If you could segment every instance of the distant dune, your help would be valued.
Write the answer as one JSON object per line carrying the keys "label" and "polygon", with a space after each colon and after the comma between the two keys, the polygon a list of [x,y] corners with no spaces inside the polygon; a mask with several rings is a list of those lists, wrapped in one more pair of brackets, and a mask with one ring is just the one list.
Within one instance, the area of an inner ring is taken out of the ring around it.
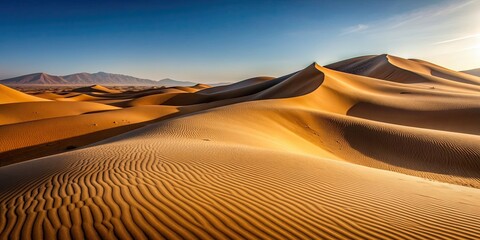
{"label": "distant dune", "polygon": [[107,88],[103,86],[99,85],[95,85],[91,86],[78,88],[76,88],[70,91],[75,92],[79,92],[102,93],[120,93],[120,91]]}
{"label": "distant dune", "polygon": [[203,84],[187,86],[144,88],[114,88],[98,85],[86,87],[38,91],[31,96],[1,85],[0,104],[0,180],[0,239],[67,239],[362,239],[480,239],[480,113],[480,78],[415,59],[405,59],[385,54],[350,59],[322,67],[315,63],[301,70],[278,78],[262,77],[247,79],[230,85],[213,87]]}
{"label": "distant dune", "polygon": [[476,76],[480,76],[480,68],[476,68],[478,69],[474,69],[463,71],[462,72]]}
{"label": "distant dune", "polygon": [[371,56],[367,56],[351,59],[328,65],[325,67],[332,69],[348,73],[392,81],[402,83],[427,83],[447,85],[452,87],[469,88],[470,85],[457,84],[460,83],[466,83],[476,85],[480,85],[480,81],[478,77],[473,76],[441,67],[424,61],[412,59],[402,59],[397,57],[384,54],[385,55]]}

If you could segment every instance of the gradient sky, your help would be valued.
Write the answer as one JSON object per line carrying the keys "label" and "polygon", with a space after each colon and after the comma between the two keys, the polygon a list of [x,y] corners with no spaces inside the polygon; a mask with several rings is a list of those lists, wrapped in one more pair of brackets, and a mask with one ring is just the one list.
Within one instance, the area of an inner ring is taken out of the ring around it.
{"label": "gradient sky", "polygon": [[407,58],[419,58],[457,70],[462,70],[480,67],[480,0],[407,0],[389,1],[383,0],[277,1],[185,1],[11,1],[0,0],[0,79],[36,72],[44,72],[59,75],[81,72],[93,72],[104,71],[157,80],[167,77],[180,80],[188,80],[208,83],[236,81],[258,75],[280,76],[300,69],[315,61],[322,65],[361,55],[388,53]]}

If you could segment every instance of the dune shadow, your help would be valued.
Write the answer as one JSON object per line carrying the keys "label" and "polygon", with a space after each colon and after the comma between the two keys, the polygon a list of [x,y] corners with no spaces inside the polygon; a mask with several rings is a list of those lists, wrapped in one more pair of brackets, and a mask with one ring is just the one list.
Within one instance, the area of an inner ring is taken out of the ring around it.
{"label": "dune shadow", "polygon": [[471,178],[480,178],[480,151],[476,151],[465,146],[458,145],[447,140],[443,141],[440,139],[429,139],[426,137],[412,135],[405,133],[392,131],[355,124],[344,128],[344,135],[346,140],[351,147],[363,155],[394,166],[419,171],[450,175]]}
{"label": "dune shadow", "polygon": [[323,72],[317,69],[315,64],[313,64],[308,67],[300,71],[277,78],[270,80],[241,87],[211,92],[207,91],[211,89],[194,93],[182,93],[172,97],[160,105],[183,106],[210,103],[225,101],[225,105],[243,102],[272,99],[290,98],[297,97],[308,94],[316,90],[323,82],[325,76]]}
{"label": "dune shadow", "polygon": [[376,121],[400,125],[447,131],[476,135],[480,135],[480,108],[467,108],[457,109],[435,110],[411,110],[379,105],[365,102],[361,102],[350,107],[346,114],[349,116],[353,116]]}
{"label": "dune shadow", "polygon": [[458,77],[454,75],[448,74],[440,71],[434,70],[432,70],[431,73],[433,76],[442,78],[461,83],[470,84],[474,85],[479,86],[479,83],[472,81],[469,80],[464,78]]}

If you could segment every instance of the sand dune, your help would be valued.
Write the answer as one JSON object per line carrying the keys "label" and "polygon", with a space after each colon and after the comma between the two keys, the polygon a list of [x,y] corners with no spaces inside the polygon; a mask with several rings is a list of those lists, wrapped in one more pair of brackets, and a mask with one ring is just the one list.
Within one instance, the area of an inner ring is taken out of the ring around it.
{"label": "sand dune", "polygon": [[463,71],[461,72],[465,73],[475,76],[480,77],[480,68],[475,68],[477,69],[471,69],[469,70]]}
{"label": "sand dune", "polygon": [[227,85],[220,86],[204,89],[201,93],[205,94],[209,94],[218,92],[223,91],[234,90],[239,88],[243,88],[247,86],[252,85],[270,80],[275,79],[272,77],[254,77],[256,78],[252,78],[240,81],[239,82]]}
{"label": "sand dune", "polygon": [[26,94],[23,93],[10,88],[0,84],[0,104],[14,103],[23,102],[45,101],[47,101],[46,99],[40,98]]}
{"label": "sand dune", "polygon": [[[480,100],[478,78],[418,60],[409,60],[387,55],[354,58],[324,67],[313,64],[297,72],[276,78],[264,77],[248,79],[228,86],[212,87],[204,85],[108,92],[104,91],[100,97],[91,89],[82,93],[91,98],[68,102],[59,101],[16,103],[0,105],[10,122],[0,127],[0,158],[6,166],[0,167],[0,239],[51,238],[104,239],[348,239],[476,239],[480,238],[480,139]],[[37,115],[21,115],[20,109],[49,109]]]}
{"label": "sand dune", "polygon": [[0,126],[0,162],[0,166],[36,157],[44,156],[76,148],[146,125],[147,122],[160,118],[178,111],[174,107],[160,106],[139,106],[139,107],[116,110],[108,109],[107,111],[103,110],[96,113],[91,113],[78,115],[57,117]]}
{"label": "sand dune", "polygon": [[480,77],[476,76],[472,76],[472,75],[461,72],[456,71],[439,66],[422,60],[417,59],[413,59],[410,61],[414,61],[419,63],[425,67],[426,68],[427,68],[431,75],[434,76],[446,79],[460,82],[465,83],[477,85],[480,85]]}
{"label": "sand dune", "polygon": [[447,87],[451,90],[464,92],[470,90],[474,92],[480,91],[480,78],[478,77],[440,67],[433,64],[418,60],[410,60],[401,58],[394,56],[384,54],[376,56],[367,56],[350,59],[325,66],[328,68],[344,72],[381,79],[402,83],[413,84],[418,84],[422,86],[428,86],[432,88],[442,88]]}
{"label": "sand dune", "polygon": [[24,122],[37,120],[51,118],[67,116],[78,115],[86,113],[114,110],[119,108],[107,105],[89,102],[70,102],[45,101],[41,102],[28,102],[5,104],[0,105],[0,125]]}
{"label": "sand dune", "polygon": [[58,94],[57,94],[50,92],[42,92],[44,93],[35,94],[34,96],[50,100],[54,100],[59,98],[63,98],[65,96]]}
{"label": "sand dune", "polygon": [[72,92],[82,92],[99,93],[120,93],[120,91],[118,91],[111,89],[108,88],[100,85],[91,85],[93,86],[77,88],[72,90]]}
{"label": "sand dune", "polygon": [[86,94],[76,94],[78,95],[69,96],[62,98],[58,98],[54,100],[61,101],[91,101],[103,99],[100,97],[94,96]]}

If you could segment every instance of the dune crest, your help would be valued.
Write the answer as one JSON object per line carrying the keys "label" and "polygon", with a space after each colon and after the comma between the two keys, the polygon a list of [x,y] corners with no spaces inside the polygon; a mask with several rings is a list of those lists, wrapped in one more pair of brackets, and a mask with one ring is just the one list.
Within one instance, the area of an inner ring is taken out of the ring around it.
{"label": "dune crest", "polygon": [[14,103],[23,102],[29,102],[44,101],[48,101],[48,100],[41,98],[35,97],[21,92],[5,86],[0,84],[0,104]]}
{"label": "dune crest", "polygon": [[380,55],[366,56],[354,58],[327,65],[326,67],[334,70],[359,75],[401,83],[411,84],[433,88],[448,88],[450,91],[475,93],[480,91],[480,77],[478,77],[444,68],[434,64],[419,60],[413,59],[407,59],[385,54]]}
{"label": "dune crest", "polygon": [[120,91],[118,91],[111,89],[108,88],[100,85],[91,85],[93,86],[77,88],[72,90],[74,92],[87,92],[104,93],[120,93]]}

